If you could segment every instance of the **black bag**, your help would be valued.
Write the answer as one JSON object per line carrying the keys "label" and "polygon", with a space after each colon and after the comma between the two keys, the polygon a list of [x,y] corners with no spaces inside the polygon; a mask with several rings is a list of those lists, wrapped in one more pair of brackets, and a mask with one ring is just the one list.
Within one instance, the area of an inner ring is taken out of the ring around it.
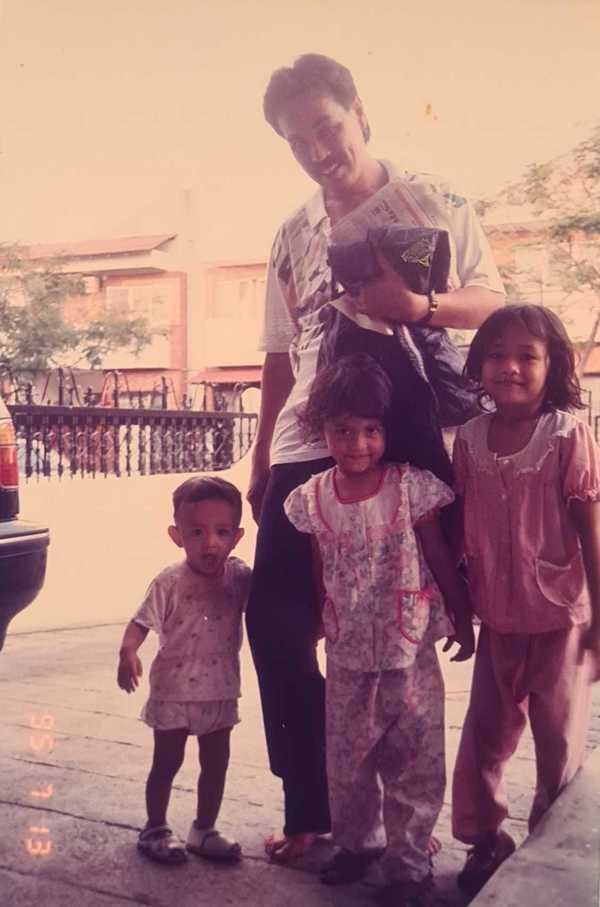
{"label": "black bag", "polygon": [[392,393],[391,405],[385,422],[386,436],[386,460],[393,462],[407,462],[421,469],[428,469],[449,485],[453,485],[453,471],[443,440],[434,393],[430,384],[413,359],[411,353],[396,334],[386,335],[359,327],[355,322],[330,305],[321,308],[321,317],[325,319],[325,328],[319,351],[319,368],[357,352],[366,353],[375,359],[390,378]]}
{"label": "black bag", "polygon": [[346,291],[354,295],[371,279],[381,274],[374,250],[381,251],[413,292],[426,294],[431,290],[446,293],[450,263],[450,249],[448,231],[425,227],[404,228],[396,224],[368,229],[366,240],[347,243],[332,243],[328,249],[328,258],[334,279],[340,283]]}
{"label": "black bag", "polygon": [[[332,271],[335,292],[338,285],[351,295],[357,295],[364,285],[381,273],[374,250],[381,251],[412,291],[426,295],[431,291],[446,292],[450,263],[450,249],[448,232],[434,228],[422,227],[403,228],[395,224],[369,229],[365,240],[348,243],[334,243],[329,246],[328,258]],[[435,401],[437,423],[443,427],[461,424],[479,413],[475,393],[468,389],[463,375],[464,359],[444,328],[408,325],[392,326],[399,345],[403,347],[413,365],[431,385]],[[327,330],[334,333],[349,330],[340,320],[350,321],[345,315],[335,310],[337,314],[329,317]],[[328,362],[335,356],[335,340],[329,337],[326,352]],[[356,329],[367,334],[374,333],[356,325]],[[364,349],[357,337],[357,351]],[[411,339],[415,349],[410,349]]]}

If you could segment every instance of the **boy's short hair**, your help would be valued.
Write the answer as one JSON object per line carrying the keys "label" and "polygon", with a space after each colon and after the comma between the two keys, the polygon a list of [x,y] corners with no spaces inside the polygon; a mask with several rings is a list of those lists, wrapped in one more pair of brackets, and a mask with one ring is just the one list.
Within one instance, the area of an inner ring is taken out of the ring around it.
{"label": "boy's short hair", "polygon": [[194,503],[206,500],[222,500],[229,504],[233,512],[234,523],[237,528],[241,522],[242,508],[242,500],[240,491],[230,482],[215,476],[203,476],[189,478],[177,487],[173,493],[173,513],[176,522],[178,510],[183,503]]}

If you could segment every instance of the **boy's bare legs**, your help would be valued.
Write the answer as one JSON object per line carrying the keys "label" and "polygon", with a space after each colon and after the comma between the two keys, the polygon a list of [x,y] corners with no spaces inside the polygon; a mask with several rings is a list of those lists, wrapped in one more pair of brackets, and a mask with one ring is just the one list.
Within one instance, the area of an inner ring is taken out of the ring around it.
{"label": "boy's bare legs", "polygon": [[147,828],[155,828],[167,824],[166,817],[173,781],[183,762],[188,732],[185,728],[165,731],[154,730],[154,750],[153,761],[146,785],[146,802],[148,817]]}
{"label": "boy's bare legs", "polygon": [[214,828],[222,802],[230,751],[230,736],[232,728],[228,727],[198,737],[200,769],[198,782],[197,817],[191,827],[186,846],[189,851],[207,859],[229,862],[237,861],[241,856],[241,848],[239,843],[224,836]]}
{"label": "boy's bare legs", "polygon": [[202,829],[209,829],[213,827],[216,821],[222,802],[230,753],[230,742],[231,728],[224,728],[208,734],[198,737],[200,769],[197,791],[198,795],[197,804],[197,826]]}

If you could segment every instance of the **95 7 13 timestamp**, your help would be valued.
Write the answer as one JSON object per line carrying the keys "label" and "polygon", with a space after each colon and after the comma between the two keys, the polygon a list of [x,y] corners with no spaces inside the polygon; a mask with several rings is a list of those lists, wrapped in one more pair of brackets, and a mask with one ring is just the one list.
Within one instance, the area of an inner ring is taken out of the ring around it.
{"label": "95 7 13 timestamp", "polygon": [[[52,752],[56,742],[54,734],[55,724],[54,715],[47,713],[38,713],[30,715],[30,723],[31,731],[29,741],[29,747],[37,757]],[[40,824],[33,824],[28,827],[28,833],[25,839],[25,848],[28,854],[34,858],[48,857],[52,852],[53,845],[50,828],[44,822]],[[54,795],[54,787],[52,783],[42,783],[29,791],[29,795],[34,802],[39,805],[50,800]]]}

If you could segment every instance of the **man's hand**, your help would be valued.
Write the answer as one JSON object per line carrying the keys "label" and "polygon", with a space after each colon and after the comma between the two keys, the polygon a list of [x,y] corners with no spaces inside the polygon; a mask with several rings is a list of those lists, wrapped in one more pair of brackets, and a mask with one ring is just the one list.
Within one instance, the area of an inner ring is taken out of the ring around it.
{"label": "man's hand", "polygon": [[121,650],[120,654],[117,679],[119,687],[129,693],[133,693],[138,686],[143,673],[143,667],[140,659],[135,651],[125,650]]}
{"label": "man's hand", "polygon": [[264,496],[269,476],[270,468],[268,457],[264,457],[256,454],[253,457],[248,489],[246,497],[251,507],[253,518],[257,524],[260,519],[260,515]]}
{"label": "man's hand", "polygon": [[402,278],[382,253],[376,252],[377,260],[382,272],[381,276],[374,278],[367,283],[359,295],[354,298],[354,303],[358,311],[383,320],[411,323],[423,318],[428,313],[429,305],[427,296],[418,294],[410,290]]}

